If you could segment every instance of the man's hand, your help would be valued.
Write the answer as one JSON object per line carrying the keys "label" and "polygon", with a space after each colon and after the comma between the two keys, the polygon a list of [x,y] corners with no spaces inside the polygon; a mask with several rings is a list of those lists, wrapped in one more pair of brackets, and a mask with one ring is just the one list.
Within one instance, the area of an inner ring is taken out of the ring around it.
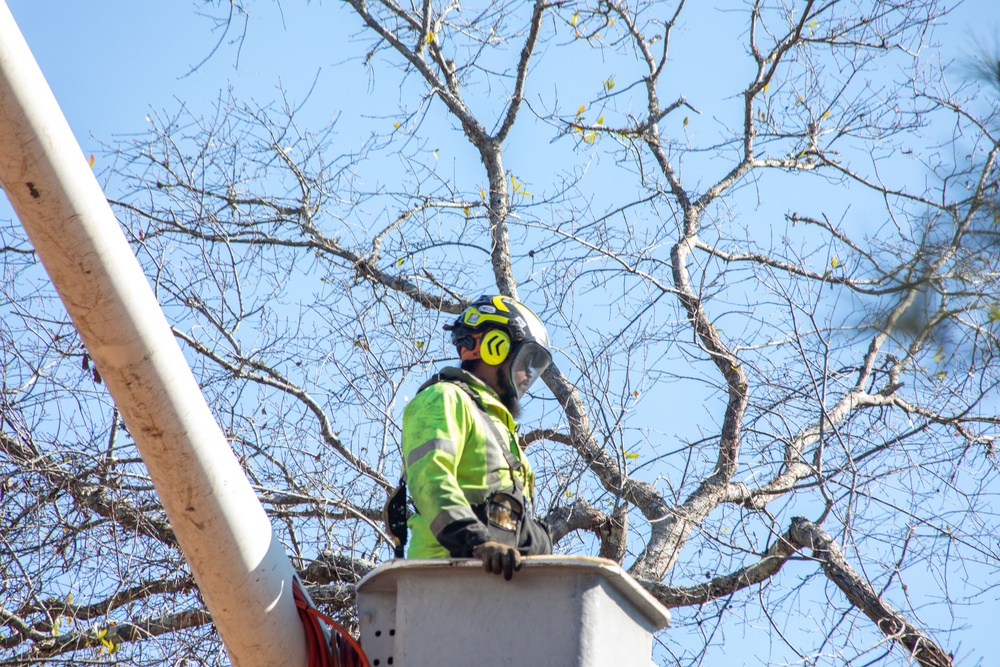
{"label": "man's hand", "polygon": [[510,581],[514,571],[520,570],[522,557],[516,548],[504,545],[495,541],[488,541],[473,548],[472,554],[474,558],[481,559],[487,573],[503,574],[505,580]]}

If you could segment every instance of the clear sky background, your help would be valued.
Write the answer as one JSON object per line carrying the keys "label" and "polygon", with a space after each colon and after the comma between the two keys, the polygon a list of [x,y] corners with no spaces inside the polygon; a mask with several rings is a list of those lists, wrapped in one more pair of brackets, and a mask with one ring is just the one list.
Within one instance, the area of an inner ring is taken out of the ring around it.
{"label": "clear sky background", "polygon": [[[196,115],[211,113],[215,103],[230,85],[236,98],[251,98],[260,103],[280,99],[283,94],[297,103],[309,98],[303,109],[303,122],[322,125],[339,115],[384,118],[387,127],[398,108],[399,90],[380,81],[377,68],[373,74],[363,66],[351,40],[361,21],[336,2],[290,2],[261,4],[250,18],[246,39],[237,46],[234,33],[213,32],[213,18],[197,12],[194,3],[144,0],[95,0],[81,3],[62,0],[8,0],[8,4],[80,143],[85,155],[95,154],[95,172],[101,177],[109,166],[104,146],[148,130],[150,116],[172,113],[183,105]],[[1000,0],[967,0],[937,29],[945,60],[960,60],[972,50],[972,37],[992,44],[1000,28]],[[960,644],[969,658],[965,665],[994,664],[1000,652],[1000,640],[993,626],[1000,617],[1000,601],[993,599],[968,616],[968,629],[955,632],[948,648]],[[679,38],[697,43],[704,54],[704,71],[691,73],[685,89],[688,98],[711,98],[713,78],[704,72],[723,71],[730,65],[719,45],[703,38],[694,19]],[[692,4],[688,11],[707,25],[742,19],[725,10],[736,5],[725,0]],[[519,143],[515,135],[508,146],[507,159],[512,166],[530,162],[531,142]],[[469,150],[459,136],[452,148],[444,137],[440,152]],[[734,646],[731,665],[744,664],[736,658],[753,645]],[[0,217],[12,216],[5,202],[0,202]],[[558,165],[534,164],[536,169],[558,169]],[[567,63],[569,73],[576,64]]]}

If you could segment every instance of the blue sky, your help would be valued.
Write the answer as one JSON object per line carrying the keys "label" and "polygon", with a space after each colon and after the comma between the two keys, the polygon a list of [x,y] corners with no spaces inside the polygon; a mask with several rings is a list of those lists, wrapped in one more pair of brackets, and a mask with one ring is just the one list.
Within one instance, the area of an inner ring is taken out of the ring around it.
{"label": "blue sky", "polygon": [[[325,107],[330,112],[363,113],[372,99],[392,105],[394,92],[379,86],[378,72],[369,77],[350,43],[361,22],[332,3],[312,3],[307,12],[259,2],[249,20],[246,41],[238,52],[234,43],[237,33],[213,31],[213,18],[195,11],[194,4],[103,0],[83,3],[52,0],[7,0],[11,10],[86,153],[100,150],[99,142],[146,130],[145,118],[151,110],[176,109],[180,100],[205,111],[228,84],[233,86],[238,96],[262,101],[277,98],[281,88],[300,101],[317,83],[310,112],[321,115],[314,107]],[[969,51],[971,35],[991,43],[1000,17],[1000,8],[991,0],[966,0],[937,30],[946,59],[959,58]],[[679,49],[697,48],[705,66],[691,75],[682,87],[706,93],[721,78],[712,74],[732,68],[725,46],[702,38],[701,26],[693,19],[688,29],[679,31]],[[695,10],[708,27],[742,20],[741,16],[725,9],[726,3],[717,1]]]}
{"label": "blue sky", "polygon": [[[212,19],[196,13],[190,4],[129,0],[82,2],[47,0],[7,0],[10,7],[79,140],[84,153],[96,155],[95,172],[102,175],[103,144],[147,131],[149,116],[187,104],[195,113],[208,113],[223,90],[232,85],[237,97],[266,101],[278,98],[283,89],[293,101],[302,101],[312,89],[312,97],[304,110],[311,122],[322,124],[340,113],[350,116],[384,116],[388,128],[401,94],[361,66],[350,41],[360,22],[334,3],[312,3],[306,11],[274,4],[259,7],[251,18],[246,41],[238,52],[231,34],[212,33]],[[959,8],[937,34],[945,46],[945,58],[958,58],[969,51],[971,34],[989,41],[1000,23],[1000,9],[995,0],[969,0]],[[692,92],[711,99],[713,78],[702,73],[727,70],[726,50],[709,40],[699,40],[700,30],[694,25],[680,35],[703,53],[704,71],[691,73],[688,85]],[[995,638],[987,623],[970,619],[970,630],[956,634],[966,647],[995,645]],[[700,19],[708,25],[736,19],[720,0],[698,9]],[[510,165],[531,165],[531,142],[513,143],[507,148]],[[1000,605],[994,599],[982,611],[983,618],[1000,616]],[[441,152],[468,150],[459,142],[438,146]],[[522,168],[553,169],[556,165],[541,163]],[[0,203],[0,216],[10,215]]]}

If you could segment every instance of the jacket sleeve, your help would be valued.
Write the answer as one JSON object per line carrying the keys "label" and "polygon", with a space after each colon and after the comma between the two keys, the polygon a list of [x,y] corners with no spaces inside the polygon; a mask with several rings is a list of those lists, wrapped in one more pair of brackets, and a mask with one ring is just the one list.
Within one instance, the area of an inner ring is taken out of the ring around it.
{"label": "jacket sleeve", "polygon": [[414,504],[429,526],[433,535],[449,552],[452,557],[470,557],[473,547],[489,540],[487,529],[477,518],[460,487],[458,480],[458,467],[474,418],[459,388],[443,382],[431,386],[418,393],[404,411],[402,443],[407,483]]}

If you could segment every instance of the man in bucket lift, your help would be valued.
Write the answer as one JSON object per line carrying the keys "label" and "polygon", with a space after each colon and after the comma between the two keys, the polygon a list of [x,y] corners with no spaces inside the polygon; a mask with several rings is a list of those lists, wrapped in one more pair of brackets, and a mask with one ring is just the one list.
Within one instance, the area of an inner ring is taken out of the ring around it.
{"label": "man in bucket lift", "polygon": [[416,511],[407,521],[413,537],[407,554],[408,558],[481,558],[486,570],[510,580],[525,555],[551,554],[553,548],[547,527],[535,519],[532,511],[533,473],[518,443],[516,418],[520,415],[519,400],[551,362],[547,331],[538,317],[524,305],[507,296],[481,296],[452,325],[445,325],[459,354],[462,368],[445,368],[425,383],[404,411],[402,442],[405,481],[387,506],[387,521],[397,540],[397,557],[405,543],[405,491],[407,483]]}

